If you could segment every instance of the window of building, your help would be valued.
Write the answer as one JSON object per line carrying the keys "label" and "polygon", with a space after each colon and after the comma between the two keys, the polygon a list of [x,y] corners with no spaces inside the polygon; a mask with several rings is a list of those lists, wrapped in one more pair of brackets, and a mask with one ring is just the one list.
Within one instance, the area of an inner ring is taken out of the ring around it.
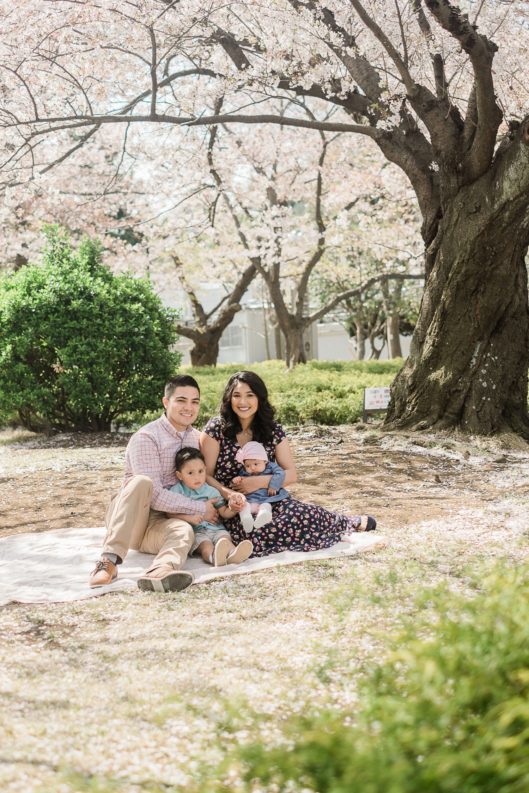
{"label": "window of building", "polygon": [[224,349],[227,348],[242,348],[244,345],[243,327],[231,324],[224,332],[220,340],[220,347]]}

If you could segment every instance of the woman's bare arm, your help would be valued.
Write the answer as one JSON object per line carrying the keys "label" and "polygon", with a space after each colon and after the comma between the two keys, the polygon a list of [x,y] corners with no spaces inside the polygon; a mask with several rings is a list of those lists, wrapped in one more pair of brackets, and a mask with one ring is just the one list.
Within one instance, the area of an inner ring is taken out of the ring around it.
{"label": "woman's bare arm", "polygon": [[200,437],[200,449],[204,457],[206,465],[206,479],[207,483],[218,490],[227,502],[230,496],[235,491],[223,485],[214,478],[214,473],[220,450],[220,444],[215,439],[203,432]]}
{"label": "woman's bare arm", "polygon": [[253,475],[245,477],[240,477],[240,481],[236,483],[232,480],[232,484],[233,490],[246,495],[250,494],[258,489],[267,488],[272,477],[268,475]]}
{"label": "woman's bare arm", "polygon": [[284,486],[291,485],[297,481],[297,471],[292,451],[287,438],[284,438],[276,447],[275,453],[276,455],[276,462],[285,472]]}

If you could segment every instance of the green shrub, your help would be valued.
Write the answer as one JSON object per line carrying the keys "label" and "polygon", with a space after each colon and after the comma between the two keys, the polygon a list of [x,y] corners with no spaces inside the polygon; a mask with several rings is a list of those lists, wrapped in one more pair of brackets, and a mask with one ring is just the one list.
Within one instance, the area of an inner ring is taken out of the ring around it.
{"label": "green shrub", "polygon": [[[308,789],[324,793],[480,793],[525,793],[529,786],[529,568],[513,571],[500,570],[482,583],[484,591],[470,600],[441,590],[427,593],[422,624],[412,623],[387,662],[375,670],[364,686],[358,714],[332,711],[309,715],[291,721],[284,731],[285,745],[271,750],[257,744],[241,747],[219,772],[221,780],[232,763],[242,770],[250,791],[253,779],[260,781],[259,789],[289,790]],[[212,783],[208,790],[229,790],[220,783]]]}
{"label": "green shrub", "polygon": [[126,275],[115,276],[101,262],[99,244],[86,238],[74,252],[67,234],[56,227],[49,227],[46,232],[47,239],[42,266],[29,265],[0,281],[0,378],[1,414],[17,411],[22,424],[30,429],[93,430],[108,430],[112,421],[130,411],[147,411],[159,404],[164,384],[177,368],[181,356],[168,350],[175,340],[174,314],[164,308],[147,281]]}

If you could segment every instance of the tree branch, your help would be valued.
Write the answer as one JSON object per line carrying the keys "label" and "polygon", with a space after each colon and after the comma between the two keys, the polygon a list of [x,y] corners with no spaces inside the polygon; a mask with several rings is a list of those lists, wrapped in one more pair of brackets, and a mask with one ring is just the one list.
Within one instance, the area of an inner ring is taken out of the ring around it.
{"label": "tree branch", "polygon": [[153,28],[149,26],[149,32],[151,43],[151,61],[150,65],[151,85],[151,105],[150,107],[151,115],[154,119],[156,116],[156,106],[158,85],[157,76],[157,46],[156,37]]}
{"label": "tree branch", "polygon": [[81,137],[77,144],[71,148],[65,153],[44,168],[39,171],[41,175],[47,172],[64,161],[76,151],[84,145],[88,139],[92,137],[100,128],[100,125],[95,125],[91,130]]}
{"label": "tree branch", "polygon": [[414,81],[404,61],[397,50],[384,32],[362,5],[359,0],[350,0],[351,4],[364,24],[382,45],[395,65],[407,92],[410,104],[429,130],[434,147],[448,157],[452,157],[456,149],[458,130],[451,117],[447,115],[444,105],[427,87]]}
{"label": "tree branch", "polygon": [[200,326],[207,326],[207,319],[206,314],[202,305],[198,299],[194,290],[188,283],[184,273],[184,266],[182,260],[176,255],[174,254],[170,257],[172,258],[183,288],[190,300],[193,312]]}
{"label": "tree branch", "polygon": [[217,27],[217,31],[213,38],[213,40],[218,42],[235,65],[238,70],[243,70],[249,68],[251,64],[239,43],[231,34],[219,27]]}
{"label": "tree branch", "polygon": [[130,115],[114,114],[92,115],[78,114],[71,116],[40,118],[10,123],[0,123],[4,128],[25,127],[37,124],[57,125],[33,132],[32,136],[45,134],[66,129],[73,129],[95,124],[140,123],[150,122],[192,127],[197,126],[208,126],[227,123],[262,124],[270,123],[276,125],[335,132],[355,132],[375,138],[375,130],[365,125],[331,122],[312,121],[307,119],[278,116],[271,114],[260,114],[252,116],[228,113],[223,115],[218,115],[195,117],[182,117],[162,114],[150,115]]}
{"label": "tree branch", "polygon": [[351,298],[360,296],[375,284],[382,282],[384,279],[407,280],[420,280],[424,279],[424,274],[383,273],[385,274],[371,277],[360,286],[345,291],[339,294],[323,307],[305,319],[307,319],[307,325],[311,324],[324,316],[343,301]]}
{"label": "tree branch", "polygon": [[[323,22],[327,28],[342,39],[345,46],[341,47],[332,40],[326,42],[327,46],[340,60],[368,99],[370,104],[376,103],[381,99],[382,87],[379,73],[371,64],[367,58],[358,55],[355,39],[343,27],[338,24],[332,11],[314,0],[287,0],[296,11],[307,10],[317,19]],[[356,53],[353,57],[350,53],[351,49]]]}
{"label": "tree branch", "polygon": [[464,161],[463,167],[467,181],[474,181],[486,171],[492,160],[496,141],[497,132],[502,119],[502,113],[496,102],[492,72],[492,64],[497,45],[482,35],[470,24],[468,16],[464,14],[448,0],[424,0],[425,4],[439,24],[457,40],[468,55],[473,68],[477,123],[470,150]]}
{"label": "tree branch", "polygon": [[318,230],[318,237],[316,249],[304,269],[298,285],[295,314],[300,319],[303,315],[303,310],[310,277],[314,269],[322,257],[325,250],[326,238],[326,226],[323,219],[322,207],[323,178],[322,173],[328,146],[323,133],[321,133],[322,143],[322,147],[318,161],[318,169],[316,181],[315,210],[315,220]]}

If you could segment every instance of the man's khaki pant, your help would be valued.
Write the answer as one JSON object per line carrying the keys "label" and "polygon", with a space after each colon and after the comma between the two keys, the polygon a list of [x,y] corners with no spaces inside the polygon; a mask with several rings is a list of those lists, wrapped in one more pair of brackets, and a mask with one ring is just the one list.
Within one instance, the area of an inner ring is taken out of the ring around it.
{"label": "man's khaki pant", "polygon": [[129,549],[137,550],[149,554],[157,554],[146,574],[165,564],[177,570],[183,567],[194,540],[194,531],[190,524],[182,520],[168,517],[163,513],[150,508],[152,492],[152,481],[146,476],[137,475],[132,478],[112,500],[108,508],[105,519],[107,532],[102,553],[113,553],[124,559]]}

